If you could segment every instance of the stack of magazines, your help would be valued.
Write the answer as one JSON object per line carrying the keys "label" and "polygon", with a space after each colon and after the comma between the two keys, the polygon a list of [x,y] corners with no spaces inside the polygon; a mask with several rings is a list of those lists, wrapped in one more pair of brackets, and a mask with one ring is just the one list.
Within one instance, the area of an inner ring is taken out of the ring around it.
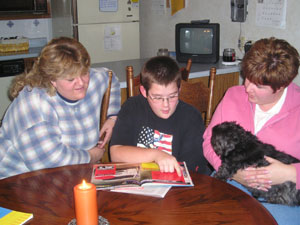
{"label": "stack of magazines", "polygon": [[181,170],[181,176],[178,176],[176,171],[171,173],[172,172],[160,172],[159,167],[156,163],[136,163],[100,164],[95,164],[93,167],[91,182],[96,185],[97,190],[108,190],[116,192],[130,193],[150,196],[163,198],[172,186],[189,187],[194,186],[185,162],[180,162]]}

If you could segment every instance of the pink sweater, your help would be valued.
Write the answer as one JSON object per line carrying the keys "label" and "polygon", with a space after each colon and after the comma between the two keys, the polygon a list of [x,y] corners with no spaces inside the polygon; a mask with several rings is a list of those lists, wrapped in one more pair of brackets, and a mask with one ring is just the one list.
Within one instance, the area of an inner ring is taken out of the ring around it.
{"label": "pink sweater", "polygon": [[[257,137],[263,142],[274,145],[277,149],[287,153],[299,159],[300,159],[300,87],[292,83],[288,87],[286,99],[279,113],[270,119],[257,134]],[[204,133],[204,140],[203,147],[204,155],[216,171],[221,164],[221,160],[215,153],[210,143],[212,128],[217,124],[227,121],[235,121],[247,130],[254,133],[254,120],[255,104],[250,103],[248,100],[248,95],[246,94],[244,86],[236,86],[229,89],[215,111],[211,122]],[[297,189],[300,189],[300,163],[295,164],[297,172]]]}

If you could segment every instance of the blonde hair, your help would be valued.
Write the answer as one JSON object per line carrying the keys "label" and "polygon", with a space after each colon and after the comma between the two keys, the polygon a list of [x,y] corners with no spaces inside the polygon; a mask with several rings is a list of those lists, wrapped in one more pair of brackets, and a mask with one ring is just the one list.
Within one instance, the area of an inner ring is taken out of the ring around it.
{"label": "blonde hair", "polygon": [[52,85],[51,81],[55,81],[58,79],[70,78],[87,73],[89,69],[90,65],[90,57],[87,51],[81,43],[74,39],[66,37],[59,37],[51,40],[43,49],[40,54],[40,55],[34,63],[32,69],[23,73],[15,78],[10,89],[10,95],[12,98],[16,98],[21,90],[26,86],[29,86],[31,89],[35,87],[46,89],[47,93],[52,97],[56,92],[56,88]]}

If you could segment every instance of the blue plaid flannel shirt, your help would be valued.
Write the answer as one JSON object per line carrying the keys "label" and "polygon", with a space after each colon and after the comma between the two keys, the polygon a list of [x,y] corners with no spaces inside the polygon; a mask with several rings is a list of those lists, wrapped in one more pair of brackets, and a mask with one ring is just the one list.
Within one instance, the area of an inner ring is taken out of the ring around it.
{"label": "blue plaid flannel shirt", "polygon": [[[56,94],[55,96],[50,96],[46,93],[45,89],[35,88],[31,90],[27,87],[23,89],[9,107],[3,119],[0,129],[0,179],[29,171],[66,165],[88,163],[90,160],[88,150],[95,146],[99,139],[99,126],[101,102],[108,85],[107,68],[98,68],[96,69],[90,69],[90,77],[89,86],[85,98],[72,104],[65,101]],[[112,81],[111,91],[108,115],[115,115],[119,112],[121,99],[120,94],[120,86],[118,80],[114,74]]]}

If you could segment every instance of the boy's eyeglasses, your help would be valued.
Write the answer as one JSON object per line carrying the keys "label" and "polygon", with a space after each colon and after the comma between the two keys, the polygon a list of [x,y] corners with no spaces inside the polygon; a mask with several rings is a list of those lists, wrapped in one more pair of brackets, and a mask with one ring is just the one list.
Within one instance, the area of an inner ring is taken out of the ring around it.
{"label": "boy's eyeglasses", "polygon": [[153,102],[156,103],[163,103],[165,99],[168,102],[174,102],[178,100],[179,95],[178,91],[176,94],[171,95],[167,97],[157,96],[154,97],[149,94],[148,95]]}

